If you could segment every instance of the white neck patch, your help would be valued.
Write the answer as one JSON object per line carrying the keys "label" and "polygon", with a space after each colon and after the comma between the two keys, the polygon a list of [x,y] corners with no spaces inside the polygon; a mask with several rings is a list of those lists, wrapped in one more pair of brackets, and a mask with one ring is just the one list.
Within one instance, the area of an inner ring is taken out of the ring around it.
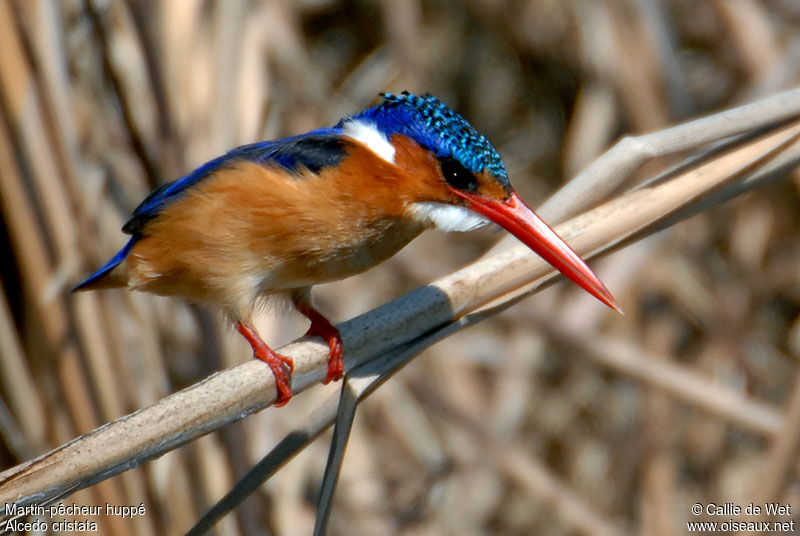
{"label": "white neck patch", "polygon": [[381,132],[372,124],[362,120],[351,120],[344,123],[342,127],[344,135],[365,145],[373,152],[381,158],[390,163],[395,165],[395,148]]}
{"label": "white neck patch", "polygon": [[410,215],[417,221],[425,225],[432,224],[439,229],[446,232],[455,231],[471,231],[487,225],[491,222],[482,216],[462,207],[433,202],[418,202],[410,205],[408,210]]}

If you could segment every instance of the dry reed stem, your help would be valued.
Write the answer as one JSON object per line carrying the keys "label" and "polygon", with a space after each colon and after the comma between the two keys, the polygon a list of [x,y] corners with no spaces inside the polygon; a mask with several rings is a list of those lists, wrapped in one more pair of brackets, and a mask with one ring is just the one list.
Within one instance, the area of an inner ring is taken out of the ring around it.
{"label": "dry reed stem", "polygon": [[548,221],[559,221],[585,209],[598,200],[606,197],[623,183],[641,165],[654,158],[671,155],[718,141],[725,138],[753,131],[800,115],[800,88],[796,88],[721,112],[646,134],[625,137],[594,161],[542,205],[536,212]]}
{"label": "dry reed stem", "polygon": [[0,346],[0,379],[5,390],[8,394],[8,402],[13,414],[19,416],[19,427],[26,432],[19,435],[19,440],[26,443],[17,449],[28,456],[37,451],[45,444],[46,428],[46,420],[43,402],[35,388],[35,384],[26,363],[22,346],[15,331],[5,294],[0,287],[0,338],[3,342]]}
{"label": "dry reed stem", "polygon": [[509,478],[554,511],[565,524],[581,533],[599,536],[612,536],[626,534],[621,526],[590,506],[573,491],[567,484],[552,474],[545,465],[531,457],[525,448],[512,442],[500,440],[486,424],[464,413],[440,396],[432,386],[427,385],[419,390],[419,396],[428,403],[431,407],[462,426],[483,445],[486,452],[501,453],[486,460],[501,469]]}
{"label": "dry reed stem", "polygon": [[572,332],[543,316],[530,314],[530,318],[548,336],[603,365],[664,392],[676,399],[698,407],[748,430],[769,437],[777,436],[784,428],[784,418],[779,408],[744,394],[731,387],[716,383],[700,375],[689,367],[668,361],[665,356],[644,350],[637,346],[611,337],[594,335],[589,338]]}
{"label": "dry reed stem", "polygon": [[[34,461],[1,473],[0,503],[44,501],[104,479],[268,405],[274,397],[274,379],[266,367],[253,361],[216,374],[147,408],[108,424]],[[349,369],[456,318],[486,306],[499,307],[497,300],[515,301],[521,289],[527,292],[553,277],[549,266],[520,247],[501,252],[341,325]],[[557,231],[581,253],[596,254],[613,247],[730,182],[756,170],[790,147],[795,149],[800,123],[794,122],[739,147],[730,150],[670,181],[634,191],[558,227]],[[296,365],[293,388],[297,393],[318,382],[324,375],[327,358],[325,344],[302,340],[283,347],[281,352],[294,358]]]}
{"label": "dry reed stem", "polygon": [[[52,296],[54,290],[70,271],[69,258],[74,260],[75,236],[66,203],[67,196],[58,181],[60,173],[48,140],[47,116],[38,85],[24,48],[24,41],[19,25],[15,24],[11,3],[0,4],[0,78],[2,89],[4,119],[0,124],[0,162],[3,168],[2,210],[16,223],[10,230],[11,239],[26,270],[23,275],[23,282],[40,325],[31,326],[31,330],[41,338],[39,350],[52,350],[53,360],[50,364],[61,377],[66,406],[75,428],[66,423],[56,429],[60,441],[73,436],[79,431],[94,428],[102,421],[92,400],[75,341],[68,337],[69,317],[65,302]],[[94,502],[105,496],[122,500],[118,482],[106,482],[79,499]],[[123,534],[129,531],[129,526],[119,520],[110,520],[108,524]],[[63,407],[56,406],[52,418],[63,419]],[[35,207],[31,200],[31,192],[35,192],[41,206]],[[47,224],[44,228],[36,215],[39,208]],[[16,165],[19,157],[26,163],[26,169]],[[51,248],[56,253],[54,263]]]}
{"label": "dry reed stem", "polygon": [[[789,475],[797,469],[798,452],[800,454],[800,377],[796,377],[793,388],[784,412],[782,433],[776,435],[772,439],[763,470],[763,475],[755,485],[750,497],[751,503],[761,505],[768,502],[772,503],[782,501],[779,493]],[[753,521],[752,516],[748,517],[741,516],[740,521]],[[762,514],[761,519],[767,516]]]}

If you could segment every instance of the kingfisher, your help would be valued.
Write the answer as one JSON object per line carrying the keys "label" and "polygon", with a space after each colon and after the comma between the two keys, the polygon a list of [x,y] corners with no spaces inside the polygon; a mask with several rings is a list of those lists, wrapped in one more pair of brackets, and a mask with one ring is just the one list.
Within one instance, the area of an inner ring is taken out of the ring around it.
{"label": "kingfisher", "polygon": [[290,401],[293,361],[270,348],[253,328],[253,314],[266,297],[286,296],[311,322],[306,335],[322,337],[330,347],[326,383],[342,378],[344,370],[342,337],[336,327],[313,307],[310,290],[315,284],[342,279],[364,271],[388,259],[427,228],[435,227],[445,231],[471,231],[492,222],[502,227],[599,300],[618,311],[614,297],[580,257],[520,199],[509,182],[504,162],[492,144],[461,116],[432,95],[383,93],[381,104],[340,120],[336,125],[287,138],[244,145],[210,161],[180,179],[160,186],[141,202],[121,230],[131,236],[119,252],[72,291],[119,287],[179,297],[220,307],[252,347],[254,357],[267,363],[275,377],[277,393],[276,406]]}

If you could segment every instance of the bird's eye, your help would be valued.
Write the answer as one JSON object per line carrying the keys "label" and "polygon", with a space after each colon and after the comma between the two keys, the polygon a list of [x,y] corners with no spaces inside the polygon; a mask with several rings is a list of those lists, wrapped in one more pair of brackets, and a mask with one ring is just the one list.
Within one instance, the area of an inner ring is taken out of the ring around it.
{"label": "bird's eye", "polygon": [[472,192],[476,191],[478,187],[477,180],[474,174],[467,169],[456,159],[451,157],[440,159],[441,170],[445,180],[449,185],[460,190]]}

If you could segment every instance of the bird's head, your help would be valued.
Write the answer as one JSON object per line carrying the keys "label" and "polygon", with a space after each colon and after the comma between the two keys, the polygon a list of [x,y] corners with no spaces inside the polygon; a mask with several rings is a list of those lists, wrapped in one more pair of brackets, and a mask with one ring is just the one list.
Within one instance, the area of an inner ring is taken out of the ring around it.
{"label": "bird's head", "polygon": [[618,310],[615,300],[599,279],[572,249],[522,201],[510,184],[502,158],[492,144],[469,123],[437,98],[427,94],[419,96],[404,92],[398,95],[383,94],[383,103],[344,120],[338,126],[349,136],[364,143],[385,160],[399,166],[415,166],[407,170],[417,180],[405,209],[408,216],[422,223],[435,226],[445,231],[468,231],[493,222],[509,232],[569,278],[607,305]]}

